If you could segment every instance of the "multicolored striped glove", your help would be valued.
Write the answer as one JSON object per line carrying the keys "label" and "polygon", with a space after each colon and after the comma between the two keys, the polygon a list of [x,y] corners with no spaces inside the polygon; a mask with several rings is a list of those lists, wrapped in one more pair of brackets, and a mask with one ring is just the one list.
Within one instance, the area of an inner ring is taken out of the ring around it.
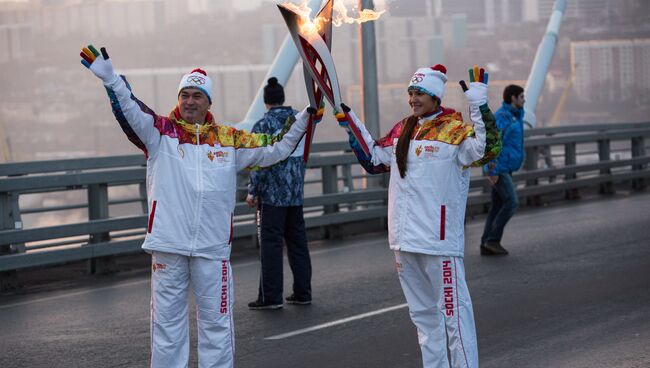
{"label": "multicolored striped glove", "polygon": [[101,48],[101,55],[93,45],[89,45],[86,47],[82,48],[80,55],[82,59],[81,63],[91,71],[106,84],[110,83],[112,81],[117,77],[119,77],[115,72],[113,68],[112,63],[104,47]]}
{"label": "multicolored striped glove", "polygon": [[333,112],[340,126],[344,128],[349,128],[349,123],[348,121],[345,113],[349,113],[352,109],[343,103],[341,103],[341,111],[343,112],[339,112],[336,108]]}
{"label": "multicolored striped glove", "polygon": [[470,105],[478,107],[487,103],[488,97],[488,74],[483,67],[479,69],[478,65],[474,65],[474,67],[469,70],[469,77],[470,81],[469,88],[463,79],[459,82],[467,98]]}
{"label": "multicolored striped glove", "polygon": [[320,108],[316,109],[312,107],[308,107],[307,112],[313,115],[313,124],[317,124],[321,122],[324,114],[325,109],[325,105],[323,101],[321,104]]}

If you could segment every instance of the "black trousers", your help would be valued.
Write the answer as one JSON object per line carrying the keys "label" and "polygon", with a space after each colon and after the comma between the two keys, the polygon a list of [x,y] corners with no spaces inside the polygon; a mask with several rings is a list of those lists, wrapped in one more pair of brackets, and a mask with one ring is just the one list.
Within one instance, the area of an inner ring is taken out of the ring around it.
{"label": "black trousers", "polygon": [[261,238],[260,251],[261,265],[259,295],[259,300],[266,304],[283,304],[283,238],[287,246],[287,253],[289,264],[293,274],[293,292],[298,299],[305,300],[311,300],[311,263],[305,230],[305,226],[302,206],[279,207],[262,204],[261,209]]}

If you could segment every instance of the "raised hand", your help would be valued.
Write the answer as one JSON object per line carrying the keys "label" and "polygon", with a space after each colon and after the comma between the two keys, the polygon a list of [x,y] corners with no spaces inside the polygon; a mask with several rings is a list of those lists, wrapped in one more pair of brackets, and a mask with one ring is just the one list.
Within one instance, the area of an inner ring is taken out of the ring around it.
{"label": "raised hand", "polygon": [[341,127],[347,128],[349,127],[349,123],[346,118],[345,113],[349,113],[352,109],[345,104],[341,102],[340,107],[342,112],[337,111],[335,108],[334,113],[334,114],[337,119],[338,122]]}
{"label": "raised hand", "polygon": [[470,81],[469,88],[463,79],[459,82],[467,98],[470,105],[475,106],[480,106],[487,103],[488,81],[488,74],[482,67],[481,69],[476,64],[474,67],[469,69],[469,79]]}
{"label": "raised hand", "polygon": [[117,75],[114,71],[111,61],[104,47],[101,48],[101,55],[93,45],[89,45],[81,50],[80,55],[82,59],[81,63],[90,70],[105,83],[111,82]]}
{"label": "raised hand", "polygon": [[316,124],[321,123],[324,112],[324,102],[322,102],[320,108],[317,109],[311,106],[307,108],[307,112],[311,115],[313,116],[313,123]]}

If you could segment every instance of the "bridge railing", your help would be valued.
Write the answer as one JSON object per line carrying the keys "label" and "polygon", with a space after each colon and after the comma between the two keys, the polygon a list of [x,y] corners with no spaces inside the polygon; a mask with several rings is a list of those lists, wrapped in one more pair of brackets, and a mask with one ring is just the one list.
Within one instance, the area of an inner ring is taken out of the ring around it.
{"label": "bridge railing", "polygon": [[[140,251],[147,221],[146,180],[145,158],[140,155],[0,164],[0,272],[86,259],[91,260],[91,271],[109,256]],[[602,193],[613,193],[616,184],[625,183],[636,189],[643,189],[650,178],[650,155],[646,154],[650,123],[635,123],[544,128],[527,131],[525,143],[526,157],[524,169],[514,175],[519,195],[530,204],[537,204],[546,196],[577,198],[582,188],[595,188]],[[345,142],[314,144],[306,176],[305,219],[307,229],[322,228],[324,236],[336,236],[339,225],[376,219],[384,223],[387,211],[387,175],[368,176],[364,173]],[[490,200],[489,184],[479,169],[473,169],[468,206],[474,211],[483,211]],[[254,211],[241,200],[235,206],[234,238],[254,237],[256,232]],[[30,205],[20,198],[72,193],[82,191],[85,202]],[[23,217],[47,216],[75,212],[77,220],[69,223],[54,220],[55,224],[42,226],[23,226]],[[122,213],[112,216],[112,210],[120,207]],[[242,191],[245,179],[238,180]]]}

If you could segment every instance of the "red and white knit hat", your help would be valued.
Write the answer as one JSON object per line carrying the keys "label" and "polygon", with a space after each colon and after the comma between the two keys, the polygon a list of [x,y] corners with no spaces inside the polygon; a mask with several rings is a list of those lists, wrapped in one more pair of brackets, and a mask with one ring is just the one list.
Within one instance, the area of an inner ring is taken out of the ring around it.
{"label": "red and white knit hat", "polygon": [[439,64],[432,67],[420,68],[416,71],[411,80],[407,90],[416,89],[428,94],[441,100],[443,99],[445,88],[445,84],[448,80],[446,75],[447,71],[443,65]]}
{"label": "red and white knit hat", "polygon": [[201,90],[208,98],[210,103],[212,103],[212,82],[205,71],[199,68],[192,70],[189,74],[185,74],[181,79],[178,90],[178,95],[180,95],[181,91],[187,88],[195,88]]}

